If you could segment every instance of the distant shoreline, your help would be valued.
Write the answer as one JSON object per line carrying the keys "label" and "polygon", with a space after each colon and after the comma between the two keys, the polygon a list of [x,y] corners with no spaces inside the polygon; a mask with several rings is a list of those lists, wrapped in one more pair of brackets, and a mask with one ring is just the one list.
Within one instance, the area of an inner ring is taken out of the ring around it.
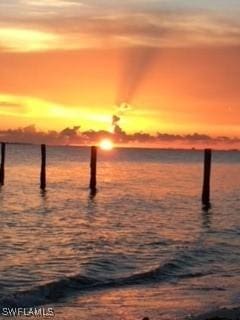
{"label": "distant shoreline", "polygon": [[[205,149],[203,148],[197,148],[193,147],[185,148],[176,148],[168,147],[170,148],[162,147],[158,147],[142,146],[138,146],[116,145],[115,149],[130,149],[149,150],[153,150],[172,151],[202,151]],[[86,145],[62,144],[50,144],[47,146],[52,147],[62,147],[81,148],[88,148],[92,146],[90,145]],[[11,145],[34,146],[38,146],[41,145],[37,143],[19,142],[7,142],[5,143]],[[211,149],[218,152],[240,152],[240,149]]]}

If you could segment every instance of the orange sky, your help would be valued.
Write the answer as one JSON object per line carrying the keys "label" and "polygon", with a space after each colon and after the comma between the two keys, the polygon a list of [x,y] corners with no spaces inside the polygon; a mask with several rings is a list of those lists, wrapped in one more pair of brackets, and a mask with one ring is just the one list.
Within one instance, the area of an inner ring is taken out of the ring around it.
{"label": "orange sky", "polygon": [[82,129],[110,130],[112,115],[118,113],[116,102],[127,98],[132,107],[121,115],[120,125],[127,133],[142,131],[152,133],[186,134],[194,133],[240,137],[240,25],[237,18],[240,6],[231,0],[227,11],[223,2],[219,2],[218,10],[208,7],[207,2],[196,1],[200,5],[188,7],[183,0],[182,6],[177,6],[177,1],[173,0],[170,5],[166,5],[166,1],[130,1],[117,6],[117,2],[102,1],[103,5],[99,6],[100,1],[74,1],[54,0],[50,6],[48,1],[13,1],[11,7],[7,1],[0,4],[0,77],[0,103],[1,129],[22,127],[32,124],[43,130],[53,129],[59,130],[69,126],[80,125]]}

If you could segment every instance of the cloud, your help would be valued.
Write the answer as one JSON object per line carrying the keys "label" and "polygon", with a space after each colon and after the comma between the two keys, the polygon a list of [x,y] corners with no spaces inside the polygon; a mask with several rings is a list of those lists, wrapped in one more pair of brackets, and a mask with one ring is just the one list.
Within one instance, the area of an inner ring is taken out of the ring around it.
{"label": "cloud", "polygon": [[[24,16],[20,14],[11,15],[2,13],[0,27],[0,46],[4,49],[18,51],[67,50],[74,50],[85,48],[107,48],[143,46],[148,47],[178,47],[232,45],[240,45],[240,24],[237,18],[233,15],[207,10],[185,9],[176,7],[171,9],[162,4],[154,11],[154,5],[148,9],[140,5],[131,10],[131,6],[122,6],[118,10],[110,5],[99,5],[93,2],[87,3],[83,2],[56,0],[47,5],[48,1],[30,1],[24,2],[23,9],[26,5],[28,14]],[[38,15],[31,10],[40,10]]]}
{"label": "cloud", "polygon": [[[54,102],[28,96],[21,96],[5,94],[0,94],[0,116],[13,117],[32,123],[35,119],[38,122],[39,118],[43,118],[44,123],[50,123],[58,120],[62,123],[70,123],[74,126],[68,126],[58,131],[54,130],[44,131],[37,129],[35,125],[31,125],[17,129],[4,130],[0,131],[0,140],[10,142],[39,143],[56,144],[63,145],[67,144],[88,145],[98,143],[100,139],[108,137],[114,140],[117,144],[135,146],[141,145],[146,146],[173,147],[193,147],[236,148],[240,148],[240,138],[228,137],[213,137],[198,133],[183,135],[160,132],[155,134],[150,134],[142,130],[134,133],[127,133],[121,126],[120,121],[122,116],[128,116],[137,111],[129,105],[123,104],[115,107],[116,114],[111,117],[110,114],[104,114],[99,111],[95,112],[91,111],[87,107],[62,105]],[[86,123],[93,128],[99,127],[99,123],[102,122],[104,127],[110,129],[111,121],[114,129],[112,132],[105,130],[87,130],[82,129]],[[135,121],[130,116],[129,121]],[[141,122],[139,122],[139,128],[141,128]]]}
{"label": "cloud", "polygon": [[25,52],[38,51],[44,51],[54,49],[57,47],[60,40],[59,36],[57,34],[24,28],[8,27],[10,28],[0,28],[0,48],[1,46],[9,51]]}
{"label": "cloud", "polygon": [[137,132],[132,134],[128,134],[125,132],[118,126],[118,130],[113,133],[102,130],[97,131],[93,130],[84,131],[80,131],[80,126],[68,127],[58,132],[53,130],[45,132],[37,129],[34,124],[26,127],[16,129],[0,130],[0,140],[12,143],[30,143],[37,144],[46,143],[50,145],[87,145],[98,144],[101,139],[106,138],[110,138],[119,146],[148,146],[170,148],[203,148],[210,147],[216,149],[240,149],[240,138],[227,137],[225,136],[213,137],[196,133],[185,135],[178,135],[163,133],[158,133],[155,135],[143,132]]}
{"label": "cloud", "polygon": [[7,109],[5,110],[12,109],[16,109],[14,110],[18,109],[16,110],[22,109],[20,110],[24,109],[24,106],[22,104],[11,102],[6,101],[2,100],[4,101],[0,101],[0,109]]}
{"label": "cloud", "polygon": [[52,1],[46,0],[23,0],[21,1],[22,5],[33,6],[40,7],[44,7],[49,8],[54,7],[59,8],[57,7],[63,8],[75,6],[82,6],[83,4],[79,1],[58,0],[50,0]]}
{"label": "cloud", "polygon": [[84,124],[89,123],[99,126],[99,124],[107,127],[111,125],[111,117],[108,113],[101,111],[103,110],[96,109],[96,111],[89,111],[89,107],[82,105],[68,105],[46,100],[34,97],[28,96],[17,95],[3,94],[2,95],[0,91],[0,116],[10,117],[14,117],[20,119],[24,121],[39,121],[40,118],[45,122],[51,121],[52,122],[60,121],[61,123],[65,122],[76,123],[77,119],[81,119]]}
{"label": "cloud", "polygon": [[0,1],[0,16],[7,19],[26,19],[31,18],[55,16],[61,14],[65,14],[68,12],[73,12],[70,10],[75,10],[76,8],[80,8],[85,5],[80,1],[69,0],[11,0],[7,1]]}
{"label": "cloud", "polygon": [[73,126],[75,127],[71,128],[68,127],[62,130],[60,133],[61,136],[66,136],[70,138],[75,137],[79,136],[78,135],[78,132],[80,128],[80,126]]}

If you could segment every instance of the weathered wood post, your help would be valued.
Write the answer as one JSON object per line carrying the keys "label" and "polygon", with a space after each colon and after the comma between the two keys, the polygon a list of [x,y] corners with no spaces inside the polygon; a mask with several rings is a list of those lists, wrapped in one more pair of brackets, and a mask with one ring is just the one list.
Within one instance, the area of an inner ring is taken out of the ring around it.
{"label": "weathered wood post", "polygon": [[1,158],[0,173],[0,185],[2,186],[4,185],[5,171],[5,155],[6,143],[2,142],[1,145]]}
{"label": "weathered wood post", "polygon": [[46,146],[45,144],[41,144],[41,164],[40,181],[40,186],[41,190],[45,190],[46,186]]}
{"label": "weathered wood post", "polygon": [[91,192],[95,193],[97,189],[96,190],[97,181],[96,177],[97,171],[97,148],[96,146],[92,146],[91,149],[90,170],[90,188]]}
{"label": "weathered wood post", "polygon": [[210,149],[205,149],[204,152],[204,171],[203,182],[202,199],[202,203],[204,206],[209,208],[210,206],[210,186],[211,168],[212,150]]}

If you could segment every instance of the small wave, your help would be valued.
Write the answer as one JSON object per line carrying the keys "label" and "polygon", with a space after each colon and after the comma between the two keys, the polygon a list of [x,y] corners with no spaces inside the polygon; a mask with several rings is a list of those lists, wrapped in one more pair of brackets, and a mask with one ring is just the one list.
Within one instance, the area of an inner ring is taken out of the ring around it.
{"label": "small wave", "polygon": [[20,291],[14,294],[4,297],[0,301],[0,307],[31,307],[41,305],[54,303],[61,299],[69,296],[75,292],[84,292],[99,289],[97,290],[109,289],[117,287],[148,284],[165,281],[172,279],[179,279],[204,276],[206,274],[187,272],[188,267],[191,265],[186,257],[179,257],[178,259],[174,259],[155,269],[148,271],[131,275],[126,277],[121,277],[116,279],[100,280],[88,277],[78,274],[60,279],[60,280],[44,284],[25,291]]}
{"label": "small wave", "polygon": [[0,301],[0,307],[30,307],[38,305],[41,305],[57,301],[62,298],[66,296],[71,292],[77,290],[81,290],[91,289],[95,285],[100,284],[93,279],[79,275],[72,276],[66,277],[57,281],[52,282],[41,285],[28,290],[18,292],[14,294],[4,297]]}

